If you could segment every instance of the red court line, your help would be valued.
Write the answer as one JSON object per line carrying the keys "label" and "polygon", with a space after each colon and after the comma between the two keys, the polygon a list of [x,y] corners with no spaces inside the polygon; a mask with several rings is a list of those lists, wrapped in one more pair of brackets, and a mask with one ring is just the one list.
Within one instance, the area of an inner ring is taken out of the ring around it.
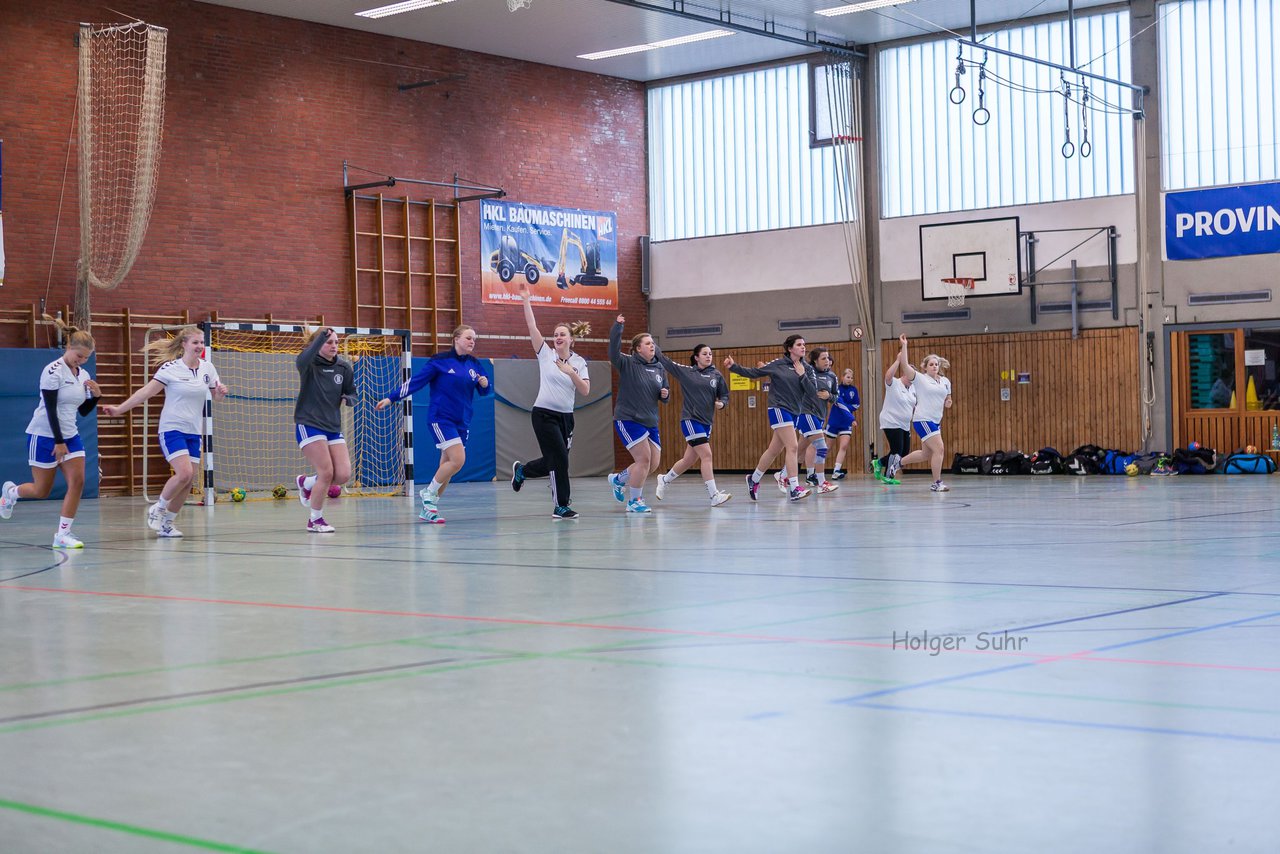
{"label": "red court line", "polygon": [[[584,629],[675,636],[686,636],[824,646],[838,646],[892,650],[893,646],[887,643],[744,633],[546,620],[524,619],[346,607],[172,596],[149,594],[11,585],[2,584],[0,590],[12,590],[135,599],[154,601],[212,604],[332,613],[406,617],[489,624]],[[1091,655],[1089,650],[1056,655],[1012,651],[949,649],[946,654],[1012,657],[1034,660],[1035,664],[1063,661],[1081,661],[1260,672],[1280,672],[1280,667],[1262,667],[1205,663],[1114,658]]]}

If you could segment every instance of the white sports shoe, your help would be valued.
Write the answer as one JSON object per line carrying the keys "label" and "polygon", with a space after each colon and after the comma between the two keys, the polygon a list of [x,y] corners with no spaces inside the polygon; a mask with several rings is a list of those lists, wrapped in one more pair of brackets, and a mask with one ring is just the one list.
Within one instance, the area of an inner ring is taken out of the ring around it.
{"label": "white sports shoe", "polygon": [[69,532],[63,532],[59,531],[55,536],[53,540],[52,547],[56,549],[78,549],[83,548],[83,543]]}
{"label": "white sports shoe", "polygon": [[160,509],[158,503],[154,503],[148,508],[146,516],[146,521],[149,528],[153,531],[160,532],[164,522],[163,513]]}
{"label": "white sports shoe", "polygon": [[839,485],[830,482],[826,480],[822,480],[817,487],[817,492],[821,495],[833,493],[839,489]]}
{"label": "white sports shoe", "polygon": [[299,475],[296,479],[296,484],[298,488],[298,496],[301,503],[304,507],[310,507],[311,490],[307,489],[305,485],[306,475]]}
{"label": "white sports shoe", "polygon": [[157,536],[161,538],[183,538],[183,533],[179,530],[174,528],[171,521],[164,521],[161,526],[157,531]]}
{"label": "white sports shoe", "polygon": [[655,488],[655,497],[659,500],[664,500],[666,491],[667,483],[665,474],[660,474],[657,478],[657,482]]}
{"label": "white sports shoe", "polygon": [[794,501],[798,501],[807,497],[811,494],[811,490],[804,487],[797,487],[797,488],[789,492],[789,500]]}
{"label": "white sports shoe", "polygon": [[307,528],[308,532],[315,533],[333,533],[336,529],[330,525],[322,517],[317,519],[308,521]]}
{"label": "white sports shoe", "polygon": [[0,492],[0,519],[9,519],[12,515],[13,510],[16,503],[16,497],[10,498],[10,494],[16,490],[16,484],[11,481],[5,481]]}
{"label": "white sports shoe", "polygon": [[931,484],[930,489],[935,492],[945,492],[949,491],[949,487],[943,481],[939,480]]}
{"label": "white sports shoe", "polygon": [[715,495],[711,497],[710,501],[712,506],[718,506],[723,504],[730,500],[732,496],[731,493],[723,491],[718,491]]}
{"label": "white sports shoe", "polygon": [[779,471],[775,473],[774,478],[779,490],[785,495],[790,493],[790,488],[788,484],[787,479],[783,471]]}

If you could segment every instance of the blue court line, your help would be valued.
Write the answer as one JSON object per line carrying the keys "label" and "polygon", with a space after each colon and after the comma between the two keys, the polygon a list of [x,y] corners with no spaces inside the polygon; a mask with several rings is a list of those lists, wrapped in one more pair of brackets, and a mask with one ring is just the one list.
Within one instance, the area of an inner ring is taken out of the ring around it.
{"label": "blue court line", "polygon": [[1070,623],[1107,617],[1199,601],[1224,596],[1229,594],[1219,592],[1183,599],[1087,615],[1049,622],[1000,630],[1006,633],[1015,633]]}
{"label": "blue court line", "polygon": [[1177,631],[1142,639],[1115,644],[1068,655],[1046,656],[1042,659],[919,682],[831,700],[832,704],[847,705],[859,705],[871,699],[934,686],[1062,661],[1086,659],[1089,655],[1158,641],[1276,617],[1280,615],[1280,611],[1237,620],[1225,622],[1197,628]]}
{"label": "blue court line", "polygon": [[1270,744],[1280,744],[1280,738],[1169,728],[1072,720],[1031,716],[939,709],[871,703],[863,703],[858,707],[885,711],[908,712],[946,716],[976,718],[1011,722],[1121,731],[1157,735],[1168,735]]}

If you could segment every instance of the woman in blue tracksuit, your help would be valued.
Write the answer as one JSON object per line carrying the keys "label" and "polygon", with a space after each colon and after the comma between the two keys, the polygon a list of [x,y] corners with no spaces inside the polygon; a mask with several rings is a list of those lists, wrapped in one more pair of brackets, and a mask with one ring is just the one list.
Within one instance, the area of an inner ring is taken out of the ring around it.
{"label": "woman in blue tracksuit", "polygon": [[846,368],[843,372],[834,403],[829,412],[825,434],[832,442],[836,450],[832,475],[833,480],[845,479],[846,473],[843,468],[845,457],[851,443],[852,431],[857,426],[856,413],[860,406],[860,399],[858,390],[854,383],[854,372],[852,368]]}
{"label": "woman in blue tracksuit", "polygon": [[434,356],[407,382],[378,402],[375,408],[381,410],[395,402],[409,397],[425,386],[430,386],[428,421],[438,449],[441,453],[439,466],[430,484],[421,491],[422,509],[418,517],[428,523],[444,524],[445,520],[438,512],[439,495],[465,463],[465,445],[472,413],[472,400],[475,393],[483,395],[492,393],[491,382],[479,360],[472,355],[476,342],[476,332],[472,327],[463,325],[453,331],[453,347]]}

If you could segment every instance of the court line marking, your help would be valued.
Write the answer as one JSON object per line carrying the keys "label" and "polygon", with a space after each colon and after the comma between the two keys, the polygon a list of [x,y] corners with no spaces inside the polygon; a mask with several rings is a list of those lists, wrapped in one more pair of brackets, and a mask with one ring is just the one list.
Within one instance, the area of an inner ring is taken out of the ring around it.
{"label": "court line marking", "polygon": [[1014,634],[1020,632],[1077,622],[1090,620],[1131,613],[1216,598],[1227,595],[1226,593],[1214,593],[1167,602],[1144,605],[1106,612],[1102,612],[1025,626],[996,630],[996,633]]}
{"label": "court line marking", "polygon": [[243,847],[115,821],[77,814],[10,800],[0,799],[0,808],[31,815],[120,832],[127,834],[209,850],[245,854],[267,854],[263,851]]}

